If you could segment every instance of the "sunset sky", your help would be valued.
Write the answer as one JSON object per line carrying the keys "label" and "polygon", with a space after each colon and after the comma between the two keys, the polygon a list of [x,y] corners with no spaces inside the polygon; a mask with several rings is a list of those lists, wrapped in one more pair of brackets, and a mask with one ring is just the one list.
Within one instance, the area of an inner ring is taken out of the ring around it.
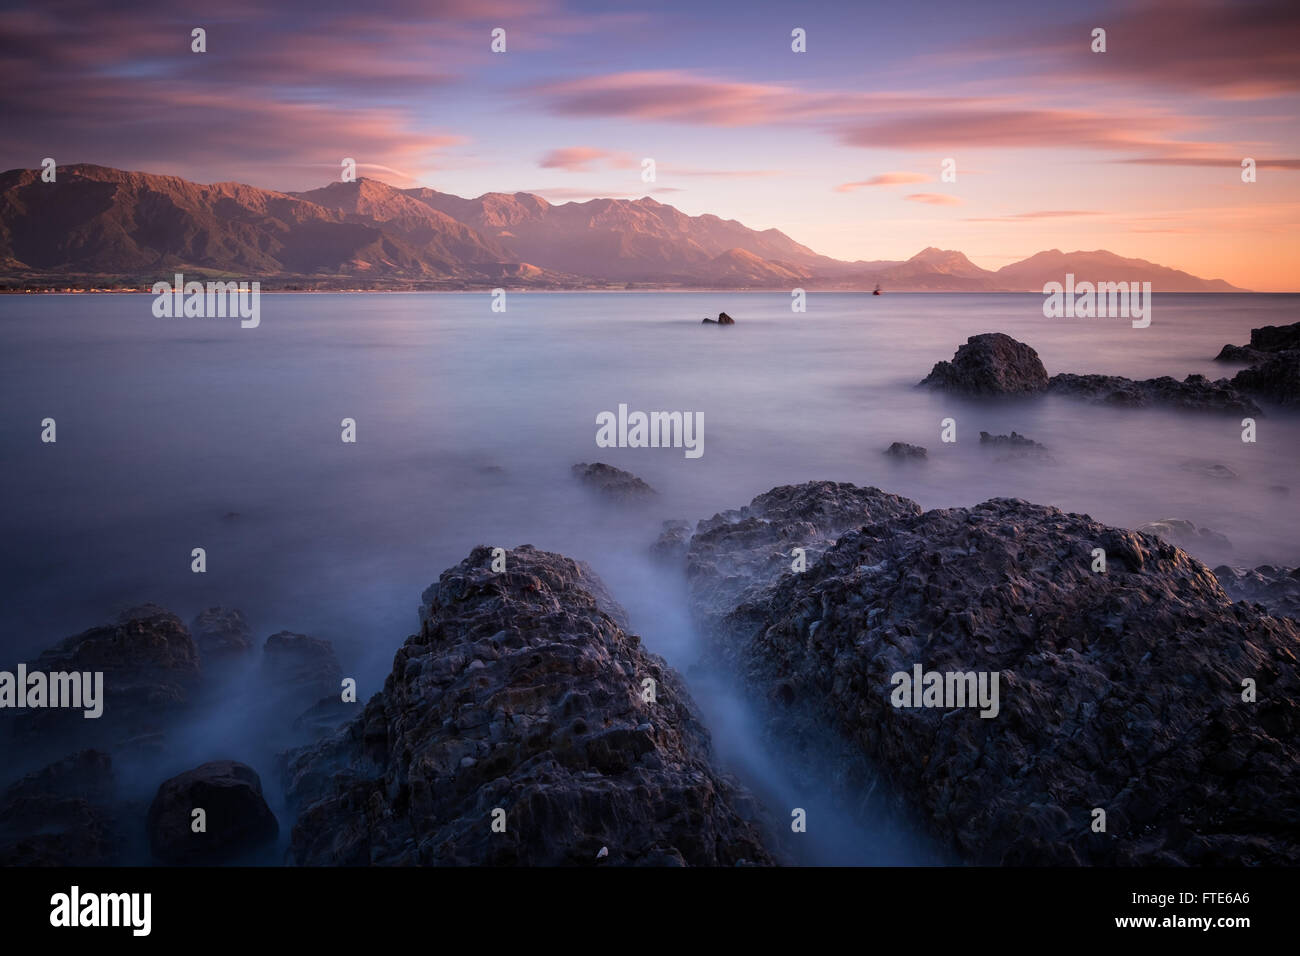
{"label": "sunset sky", "polygon": [[[691,214],[714,213],[758,229],[776,227],[819,252],[844,259],[901,259],[931,245],[961,250],[992,269],[1044,249],[1107,249],[1262,291],[1300,290],[1300,2],[908,2],[904,3],[574,2],[570,0],[400,0],[396,2],[132,0],[129,4],[48,1],[4,5],[0,20],[0,109],[5,117],[0,166],[36,168],[43,157],[288,190],[312,188],[338,178],[342,157],[356,157],[361,175],[472,196],[489,191],[534,191],[553,201],[648,195]],[[192,27],[207,29],[207,53],[190,53]],[[1257,160],[1258,182],[1242,183],[1241,158]],[[506,29],[507,53],[490,52],[492,28]],[[1107,53],[1089,51],[1094,27],[1106,28]],[[791,52],[791,30],[807,31],[807,53]],[[940,163],[956,160],[957,182],[940,182]],[[657,163],[657,182],[641,182],[641,159]]]}

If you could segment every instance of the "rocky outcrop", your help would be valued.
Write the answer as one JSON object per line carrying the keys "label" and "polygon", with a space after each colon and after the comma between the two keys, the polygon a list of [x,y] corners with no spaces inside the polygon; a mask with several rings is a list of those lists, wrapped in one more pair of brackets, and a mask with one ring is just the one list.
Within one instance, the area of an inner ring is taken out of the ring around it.
{"label": "rocky outcrop", "polygon": [[735,325],[735,320],[726,313],[722,311],[716,320],[707,317],[702,320],[702,324]]}
{"label": "rocky outcrop", "polygon": [[1045,462],[1052,461],[1045,446],[1014,431],[1007,435],[993,435],[985,431],[980,431],[980,444],[998,452],[997,461],[1013,461],[1032,460]]}
{"label": "rocky outcrop", "polygon": [[952,360],[938,362],[920,385],[971,397],[1020,396],[1041,392],[1048,386],[1048,375],[1036,351],[1030,347],[1002,333],[985,333],[969,337],[966,343],[959,347]]}
{"label": "rocky outcrop", "polygon": [[491,550],[480,546],[426,591],[421,630],[398,651],[391,674],[357,720],[322,743],[291,755],[285,767],[289,802],[302,809],[292,835],[290,859],[301,864],[594,864],[604,847],[603,864],[728,865],[771,862],[759,836],[754,801],[710,767],[710,742],[679,677],[606,612],[597,578],[578,562],[525,545],[508,552],[505,572],[491,571]]}
{"label": "rocky outcrop", "polygon": [[1233,545],[1225,535],[1196,525],[1184,519],[1172,518],[1165,518],[1140,525],[1136,530],[1141,533],[1154,535],[1175,546],[1194,551],[1205,550],[1230,551]]}
{"label": "rocky outcrop", "polygon": [[657,492],[643,480],[630,473],[604,463],[584,463],[573,464],[572,474],[585,485],[611,500],[622,502],[643,502],[656,496]]}
{"label": "rocky outcrop", "polygon": [[679,519],[672,519],[663,521],[660,537],[651,545],[650,552],[657,559],[668,562],[674,562],[685,558],[695,526],[692,522]]}
{"label": "rocky outcrop", "polygon": [[252,632],[242,613],[238,610],[219,607],[212,607],[201,612],[191,624],[190,631],[201,656],[204,661],[228,660],[248,652],[253,648]]}
{"label": "rocky outcrop", "polygon": [[916,502],[872,488],[862,488],[849,483],[823,481],[775,488],[754,498],[749,505],[717,514],[699,523],[691,537],[685,560],[692,614],[710,629],[734,608],[763,593],[785,575],[793,572],[794,548],[804,548],[804,561],[809,567],[845,530],[903,515],[921,512]]}
{"label": "rocky outcrop", "polygon": [[882,453],[899,460],[916,460],[925,459],[928,453],[925,447],[895,441]]}
{"label": "rocky outcrop", "polygon": [[81,709],[27,709],[17,720],[21,732],[38,736],[43,747],[58,747],[69,739],[77,746],[111,747],[155,738],[169,728],[178,714],[190,705],[200,674],[198,651],[188,630],[176,615],[152,603],[123,611],[115,622],[65,639],[28,665],[28,671],[59,672],[103,672],[103,713],[98,719],[86,720]]}
{"label": "rocky outcrop", "polygon": [[1181,382],[1169,376],[1143,380],[1135,380],[1119,376],[1062,374],[1052,376],[1048,389],[1049,393],[1085,400],[1097,404],[1133,408],[1163,406],[1186,410],[1255,415],[1261,415],[1259,407],[1234,384],[1225,379],[1211,381],[1202,375],[1192,374]]}
{"label": "rocky outcrop", "polygon": [[1222,565],[1214,568],[1214,574],[1226,591],[1234,600],[1247,601],[1261,605],[1272,615],[1300,619],[1300,568],[1280,568],[1269,565],[1262,565],[1252,569]]}
{"label": "rocky outcrop", "polygon": [[[1208,568],[1161,540],[1019,500],[995,499],[974,507],[906,514],[847,533],[803,574],[789,575],[726,621],[754,696],[784,703],[777,732],[795,736],[837,732],[855,743],[926,816],[933,831],[970,862],[1014,864],[1300,864],[1300,626],[1246,603],[1233,604]],[[942,673],[998,673],[1000,689],[997,716],[981,717],[977,707],[894,707],[894,673],[911,674],[915,665]],[[1091,571],[1095,547],[1107,552],[1106,573]],[[1106,832],[1092,832],[1095,807],[1106,811]],[[1254,681],[1258,699],[1243,701],[1243,680]]]}
{"label": "rocky outcrop", "polygon": [[59,866],[72,867],[105,866],[118,862],[122,837],[113,804],[115,782],[109,755],[85,749],[18,780],[0,795],[0,866]]}
{"label": "rocky outcrop", "polygon": [[[160,786],[148,812],[147,824],[151,851],[156,859],[170,864],[211,864],[230,860],[273,841],[278,833],[278,824],[263,796],[260,778],[252,768],[239,762],[226,760],[210,762],[167,780]],[[204,831],[194,832],[196,809],[203,809]]]}
{"label": "rocky outcrop", "polygon": [[1221,361],[1248,361],[1256,363],[1265,359],[1272,353],[1300,349],[1300,323],[1295,323],[1285,326],[1267,326],[1251,330],[1250,341],[1246,346],[1225,345],[1215,359]]}

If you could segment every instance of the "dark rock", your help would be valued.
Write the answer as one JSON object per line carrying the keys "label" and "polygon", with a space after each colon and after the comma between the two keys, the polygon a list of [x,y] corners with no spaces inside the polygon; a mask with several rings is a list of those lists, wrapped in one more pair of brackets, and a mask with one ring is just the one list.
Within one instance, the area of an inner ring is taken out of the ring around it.
{"label": "dark rock", "polygon": [[1248,601],[1264,606],[1271,615],[1300,619],[1300,568],[1281,568],[1265,565],[1250,569],[1222,565],[1214,568],[1214,574],[1229,595],[1235,600]]}
{"label": "dark rock", "polygon": [[1045,450],[1045,446],[1038,442],[1021,435],[1014,431],[1009,435],[993,435],[985,431],[980,431],[980,443],[1000,447],[1007,447],[1019,449],[1032,449]]}
{"label": "dark rock", "polygon": [[717,321],[719,325],[734,325],[735,323],[734,319],[724,312],[720,312]]}
{"label": "dark rock", "polygon": [[163,733],[190,704],[200,674],[199,655],[190,633],[176,615],[152,603],[123,611],[114,624],[97,627],[68,638],[41,654],[28,671],[61,672],[103,672],[103,712],[99,718],[85,720],[82,710],[62,708],[25,710],[16,721],[23,732],[39,735],[46,746],[54,746],[65,737],[73,737],[80,746],[116,747],[132,739]]}
{"label": "dark rock", "polygon": [[22,778],[0,794],[0,866],[61,866],[70,867],[109,866],[118,862],[121,840],[120,828],[112,806],[115,783],[109,755],[86,749]]}
{"label": "dark rock", "polygon": [[1227,551],[1232,549],[1232,544],[1225,535],[1196,525],[1184,519],[1167,518],[1143,524],[1135,530],[1142,533],[1155,535],[1167,543],[1191,551],[1208,550]]}
{"label": "dark rock", "polygon": [[342,670],[331,642],[327,640],[282,630],[268,638],[263,649],[263,672],[272,690],[273,702],[278,709],[300,711],[328,696],[340,697],[342,690]]}
{"label": "dark rock", "polygon": [[654,497],[657,493],[653,488],[635,475],[604,463],[579,463],[572,466],[572,474],[585,484],[611,499],[624,502],[641,501]]}
{"label": "dark rock", "polygon": [[1251,330],[1250,343],[1246,346],[1225,345],[1216,359],[1226,361],[1248,360],[1255,363],[1267,358],[1270,353],[1276,353],[1292,350],[1300,350],[1300,322],[1284,326],[1267,326]]}
{"label": "dark rock", "polygon": [[735,607],[760,594],[783,577],[792,573],[794,547],[803,548],[808,567],[843,531],[921,510],[915,502],[874,488],[862,488],[849,483],[825,481],[778,487],[758,496],[742,509],[726,511],[699,523],[689,542],[686,566],[692,614],[709,627]]}
{"label": "dark rock", "polygon": [[1268,355],[1256,366],[1238,372],[1231,381],[1235,388],[1270,402],[1289,407],[1300,406],[1300,348]]}
{"label": "dark rock", "polygon": [[927,451],[924,447],[895,441],[882,453],[898,459],[923,459],[927,457]]}
{"label": "dark rock", "polygon": [[693,522],[677,519],[663,521],[661,535],[650,548],[651,554],[658,559],[669,561],[678,561],[686,556],[694,526]]}
{"label": "dark rock", "polygon": [[[607,614],[589,588],[596,577],[580,563],[524,545],[509,552],[506,572],[492,573],[489,548],[480,547],[427,590],[423,627],[397,652],[392,673],[359,718],[324,742],[291,755],[285,768],[289,801],[303,809],[293,832],[289,858],[300,864],[366,864],[593,865],[602,847],[610,848],[604,863],[722,865],[772,860],[760,840],[752,799],[711,769],[709,739],[679,677]],[[657,682],[657,702],[642,701],[643,679]],[[495,808],[505,810],[505,832],[491,828]]]}
{"label": "dark rock", "polygon": [[[1300,863],[1300,679],[1295,663],[1300,625],[1230,600],[1209,570],[1184,552],[1155,539],[1019,500],[996,499],[977,506],[902,516],[846,534],[803,574],[787,576],[760,600],[732,616],[746,678],[760,700],[785,687],[793,701],[774,732],[797,736],[838,731],[887,772],[891,783],[925,814],[933,830],[971,863],[1293,865]],[[984,719],[975,708],[897,708],[891,705],[891,676],[919,665],[938,672],[999,672],[999,714]],[[1108,551],[1107,573],[1090,571],[1094,547]],[[1107,832],[1091,832],[1092,808],[1107,811]],[[1258,682],[1258,701],[1242,701],[1242,679]]]}
{"label": "dark rock", "polygon": [[202,658],[206,660],[213,660],[234,657],[250,651],[253,646],[252,632],[241,611],[219,607],[212,607],[201,612],[192,622],[190,630]]}
{"label": "dark rock", "polygon": [[967,343],[958,348],[951,362],[938,362],[920,385],[964,395],[981,397],[1026,395],[1040,392],[1046,388],[1049,380],[1045,369],[1035,349],[1002,333],[985,333],[969,337]]}
{"label": "dark rock", "polygon": [[[161,785],[149,809],[147,821],[151,851],[156,858],[167,863],[215,863],[229,860],[274,840],[278,833],[278,825],[262,794],[260,778],[252,768],[238,762],[226,760],[206,763],[166,781]],[[201,807],[206,813],[206,832],[193,833],[193,811]]]}
{"label": "dark rock", "polygon": [[1223,379],[1211,382],[1205,376],[1194,374],[1180,382],[1169,376],[1145,380],[1135,380],[1117,376],[1062,373],[1051,377],[1048,393],[1082,399],[1098,404],[1135,408],[1157,405],[1189,410],[1255,415],[1261,415],[1259,407],[1230,381]]}

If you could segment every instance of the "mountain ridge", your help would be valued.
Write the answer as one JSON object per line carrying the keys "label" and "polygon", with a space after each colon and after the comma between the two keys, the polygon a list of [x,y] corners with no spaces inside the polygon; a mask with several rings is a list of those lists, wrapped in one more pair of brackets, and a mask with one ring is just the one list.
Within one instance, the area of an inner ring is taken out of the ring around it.
{"label": "mountain ridge", "polygon": [[536,194],[491,192],[467,199],[427,187],[400,189],[367,177],[300,192],[283,192],[232,182],[203,185],[174,176],[79,164],[58,167],[55,183],[42,182],[39,169],[0,172],[0,283],[78,285],[95,278],[140,282],[178,272],[245,276],[288,287],[474,288],[505,283],[535,288],[686,288],[854,290],[1006,292],[1035,291],[1073,271],[1080,281],[1150,281],[1156,292],[1243,291],[1220,279],[1203,279],[1180,270],[1108,252],[1045,250],[994,271],[980,268],[959,251],[929,246],[906,260],[844,261],[821,255],[774,228],[756,230],[712,214],[692,216],[648,196],[633,200],[601,198],[555,204]]}

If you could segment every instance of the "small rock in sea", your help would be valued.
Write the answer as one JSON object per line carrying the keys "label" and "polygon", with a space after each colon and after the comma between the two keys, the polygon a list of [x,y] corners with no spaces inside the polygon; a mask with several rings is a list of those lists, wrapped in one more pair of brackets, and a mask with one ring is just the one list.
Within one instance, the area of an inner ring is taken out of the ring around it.
{"label": "small rock in sea", "polygon": [[952,360],[938,362],[920,385],[969,396],[985,397],[1034,394],[1048,387],[1049,378],[1041,360],[1033,348],[1002,333],[984,333],[969,337],[966,343],[958,348]]}
{"label": "small rock in sea", "polygon": [[1217,412],[1234,414],[1263,415],[1258,406],[1243,391],[1238,382],[1225,379],[1210,381],[1204,375],[1190,374],[1181,382],[1170,376],[1141,380],[1109,375],[1061,373],[1052,377],[1048,388],[1049,394],[1081,399],[1096,404],[1130,408],[1138,408],[1159,405],[1192,411]]}
{"label": "small rock in sea", "polygon": [[1216,358],[1219,361],[1247,361],[1257,363],[1265,359],[1271,354],[1300,349],[1300,322],[1284,326],[1267,326],[1251,330],[1250,341],[1247,346],[1225,345]]}
{"label": "small rock in sea", "polygon": [[635,475],[604,463],[584,463],[573,464],[572,473],[585,484],[612,499],[623,501],[645,500],[658,494],[653,488]]}
{"label": "small rock in sea", "polygon": [[212,607],[201,612],[190,625],[190,631],[202,659],[208,660],[242,654],[252,649],[253,641],[250,627],[240,610]]}
{"label": "small rock in sea", "polygon": [[598,853],[596,858],[599,859],[607,858],[609,856],[609,852],[608,847],[603,846]]}
{"label": "small rock in sea", "polygon": [[927,451],[925,447],[895,441],[882,453],[898,459],[923,459],[927,457]]}
{"label": "small rock in sea", "polygon": [[1009,435],[993,435],[985,431],[980,431],[980,443],[998,446],[1005,446],[1045,450],[1045,446],[1038,442],[1021,435],[1014,431]]}
{"label": "small rock in sea", "polygon": [[1228,466],[1221,463],[1203,460],[1190,460],[1180,463],[1180,469],[1191,473],[1222,480],[1229,480],[1239,478],[1238,473]]}
{"label": "small rock in sea", "polygon": [[734,319],[724,312],[720,312],[717,320],[719,325],[734,325],[735,323]]}

